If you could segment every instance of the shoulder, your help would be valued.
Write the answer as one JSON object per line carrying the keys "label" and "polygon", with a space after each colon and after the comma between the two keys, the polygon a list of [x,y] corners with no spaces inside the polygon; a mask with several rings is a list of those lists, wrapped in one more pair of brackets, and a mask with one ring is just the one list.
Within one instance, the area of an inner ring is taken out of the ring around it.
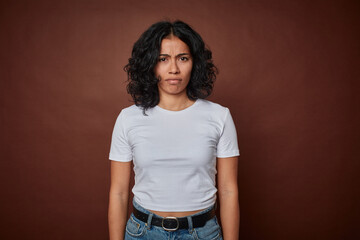
{"label": "shoulder", "polygon": [[120,114],[125,115],[130,115],[135,114],[142,113],[142,111],[141,107],[137,106],[134,103],[133,105],[126,107],[121,110]]}
{"label": "shoulder", "polygon": [[130,122],[135,118],[141,117],[143,114],[142,108],[133,104],[133,105],[123,108],[118,115],[117,120],[117,121],[126,122]]}
{"label": "shoulder", "polygon": [[205,111],[209,111],[208,112],[213,114],[223,116],[221,115],[226,115],[229,111],[230,110],[226,107],[214,102],[208,100],[202,99],[198,99],[199,103],[199,107]]}

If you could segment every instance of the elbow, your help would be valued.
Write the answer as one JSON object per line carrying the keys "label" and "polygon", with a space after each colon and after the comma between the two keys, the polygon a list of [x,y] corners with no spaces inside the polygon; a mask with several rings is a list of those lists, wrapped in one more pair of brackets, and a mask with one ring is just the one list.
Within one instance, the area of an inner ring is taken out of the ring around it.
{"label": "elbow", "polygon": [[238,190],[237,186],[230,186],[232,187],[226,186],[228,187],[219,187],[218,190],[218,194],[220,199],[229,198],[238,198]]}
{"label": "elbow", "polygon": [[123,200],[127,200],[129,197],[129,193],[128,191],[124,191],[114,190],[110,189],[109,196],[111,198],[115,198]]}

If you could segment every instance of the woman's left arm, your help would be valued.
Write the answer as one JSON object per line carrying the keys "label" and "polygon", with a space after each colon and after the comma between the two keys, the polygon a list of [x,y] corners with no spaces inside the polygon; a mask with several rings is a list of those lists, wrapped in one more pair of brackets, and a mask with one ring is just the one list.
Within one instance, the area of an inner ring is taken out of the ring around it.
{"label": "woman's left arm", "polygon": [[237,179],[238,173],[238,156],[235,157],[221,158],[217,158],[217,176],[218,192],[220,204],[220,215],[222,226],[224,240],[239,240],[240,212],[238,194],[238,183]]}

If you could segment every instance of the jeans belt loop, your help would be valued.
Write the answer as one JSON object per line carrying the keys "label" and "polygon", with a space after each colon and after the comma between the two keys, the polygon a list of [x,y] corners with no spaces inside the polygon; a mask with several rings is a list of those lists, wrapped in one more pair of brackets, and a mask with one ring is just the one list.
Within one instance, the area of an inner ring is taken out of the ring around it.
{"label": "jeans belt loop", "polygon": [[148,217],[147,221],[146,225],[147,223],[147,228],[150,229],[153,215],[155,214],[151,213],[150,213]]}
{"label": "jeans belt loop", "polygon": [[193,231],[193,226],[192,217],[191,216],[187,216],[189,230],[190,233],[194,232]]}

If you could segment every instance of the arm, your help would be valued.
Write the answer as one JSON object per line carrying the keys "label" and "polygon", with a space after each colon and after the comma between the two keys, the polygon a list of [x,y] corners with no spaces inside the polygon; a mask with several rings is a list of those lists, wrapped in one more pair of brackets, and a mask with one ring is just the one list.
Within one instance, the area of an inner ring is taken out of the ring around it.
{"label": "arm", "polygon": [[238,194],[237,174],[238,170],[238,157],[231,157],[227,158],[217,158],[218,184],[218,192],[220,204],[220,214],[223,232],[224,240],[239,240],[240,208],[239,210]]}
{"label": "arm", "polygon": [[129,195],[129,187],[132,162],[123,162],[111,161],[111,183],[109,197],[108,221],[109,225],[109,230],[110,240],[124,240],[124,233],[127,220],[128,201]]}

